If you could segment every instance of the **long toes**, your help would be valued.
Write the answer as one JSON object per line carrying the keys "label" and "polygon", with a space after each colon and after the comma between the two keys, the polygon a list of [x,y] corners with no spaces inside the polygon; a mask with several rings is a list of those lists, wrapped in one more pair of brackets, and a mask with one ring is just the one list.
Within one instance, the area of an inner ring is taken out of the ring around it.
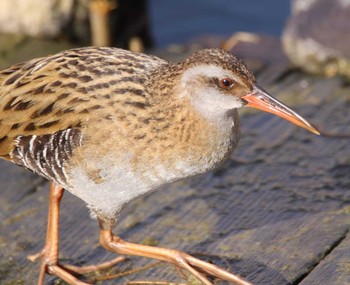
{"label": "long toes", "polygon": [[184,268],[185,269],[198,279],[200,281],[204,284],[208,285],[212,285],[212,284],[205,276],[200,273],[190,265],[187,262],[185,265],[184,263],[182,268]]}
{"label": "long toes", "polygon": [[65,281],[69,284],[74,285],[91,285],[91,284],[81,281],[64,269],[57,265],[48,265],[47,268],[47,272],[52,275],[54,275],[60,278]]}
{"label": "long toes", "polygon": [[95,265],[81,266],[76,266],[68,264],[62,264],[61,267],[72,272],[74,272],[78,274],[84,274],[96,271],[108,269],[112,267],[117,264],[126,260],[126,257],[123,256],[119,256],[119,257],[103,263]]}
{"label": "long toes", "polygon": [[217,277],[221,279],[233,282],[240,285],[253,285],[240,277],[220,268],[220,267],[201,260],[187,254],[186,259],[189,265],[195,268],[212,276]]}
{"label": "long toes", "polygon": [[27,257],[30,261],[34,262],[40,258],[41,258],[41,267],[39,276],[38,285],[44,285],[44,278],[45,274],[56,276],[65,281],[69,284],[74,285],[91,285],[91,284],[81,281],[71,274],[69,269],[65,268],[62,266],[57,264],[57,258],[54,259],[54,261],[50,260],[46,255],[44,250],[41,251],[35,254],[29,255]]}
{"label": "long toes", "polygon": [[[212,283],[202,274],[198,271],[197,270],[198,269],[202,269],[200,267],[196,266],[191,265],[189,261],[191,256],[185,253],[181,252],[177,252],[173,251],[172,262],[174,264],[178,267],[185,270],[189,272],[200,281],[204,284],[208,285],[212,285]],[[197,267],[197,269],[195,269],[195,267]]]}

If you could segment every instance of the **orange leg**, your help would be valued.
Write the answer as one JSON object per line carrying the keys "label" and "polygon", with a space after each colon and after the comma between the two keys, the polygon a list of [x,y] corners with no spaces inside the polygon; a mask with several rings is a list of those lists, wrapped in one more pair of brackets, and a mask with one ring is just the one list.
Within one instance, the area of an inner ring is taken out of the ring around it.
{"label": "orange leg", "polygon": [[181,269],[187,270],[205,285],[213,285],[201,272],[241,285],[253,285],[238,276],[230,273],[216,266],[193,257],[183,252],[170,249],[150,246],[136,244],[124,241],[119,237],[114,235],[111,229],[112,225],[107,222],[100,220],[100,242],[103,247],[110,251],[120,254],[141,256],[155,259],[171,263]]}
{"label": "orange leg", "polygon": [[55,275],[72,285],[90,285],[87,283],[80,281],[69,272],[70,271],[81,274],[99,270],[108,268],[126,259],[123,257],[119,257],[107,262],[101,264],[82,267],[80,267],[69,265],[58,265],[59,239],[59,224],[60,204],[64,189],[57,184],[51,183],[50,188],[47,232],[45,246],[43,250],[39,253],[28,257],[32,262],[41,257],[41,268],[39,276],[38,285],[43,285],[44,281],[45,273]]}
{"label": "orange leg", "polygon": [[[121,254],[142,256],[168,262],[173,264],[179,268],[188,271],[204,284],[211,285],[211,283],[201,272],[242,285],[251,285],[251,283],[245,281],[241,278],[226,271],[216,266],[193,257],[183,252],[170,249],[135,244],[127,242],[114,235],[111,230],[112,222],[100,221],[100,244],[110,251]],[[44,249],[40,253],[28,257],[32,262],[40,257],[42,258],[38,285],[43,285],[46,273],[57,276],[71,285],[88,285],[90,284],[80,281],[69,272],[81,273],[81,274],[108,268],[125,259],[124,257],[119,257],[111,261],[96,265],[82,267],[78,267],[70,265],[60,265],[58,262],[59,240],[59,225],[60,203],[65,189],[51,182],[50,189],[50,193],[46,241]]]}

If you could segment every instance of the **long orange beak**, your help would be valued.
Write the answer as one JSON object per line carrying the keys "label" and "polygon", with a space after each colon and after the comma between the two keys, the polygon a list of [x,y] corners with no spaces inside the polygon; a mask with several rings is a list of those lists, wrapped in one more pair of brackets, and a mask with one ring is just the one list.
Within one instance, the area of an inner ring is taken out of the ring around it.
{"label": "long orange beak", "polygon": [[252,93],[241,97],[243,100],[247,102],[247,106],[262,110],[274,114],[283,118],[291,122],[296,125],[305,129],[315,134],[319,135],[321,134],[319,130],[309,122],[301,116],[274,98],[269,95],[266,91],[259,87],[260,86],[255,85]]}

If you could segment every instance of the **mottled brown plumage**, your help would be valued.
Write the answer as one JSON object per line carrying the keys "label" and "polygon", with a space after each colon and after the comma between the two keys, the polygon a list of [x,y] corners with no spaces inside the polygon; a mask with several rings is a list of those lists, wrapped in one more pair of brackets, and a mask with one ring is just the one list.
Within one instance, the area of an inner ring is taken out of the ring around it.
{"label": "mottled brown plumage", "polygon": [[[214,50],[203,57],[203,52],[198,52],[178,65],[174,65],[158,58],[111,48],[86,48],[66,51],[55,55],[19,64],[4,70],[0,74],[0,156],[22,165],[16,149],[18,144],[24,149],[31,136],[43,136],[43,140],[47,140],[49,136],[68,129],[73,129],[76,137],[81,133],[93,135],[101,126],[111,126],[120,137],[134,138],[140,153],[153,146],[160,147],[163,141],[179,132],[180,141],[188,143],[196,137],[185,124],[193,115],[190,110],[178,112],[184,108],[173,97],[176,81],[184,69],[202,62],[209,64],[225,65],[225,68],[237,67],[237,72],[244,75],[244,79],[249,82],[254,81],[254,77],[238,59],[229,54],[219,50]],[[97,134],[96,143],[109,136],[109,130],[104,134]],[[176,142],[164,142],[164,151],[175,146]],[[46,177],[39,169],[31,169]],[[74,142],[71,147],[77,147],[80,143]],[[111,146],[107,146],[104,152],[108,152]],[[226,55],[222,59],[219,55]]]}
{"label": "mottled brown plumage", "polygon": [[[43,284],[45,272],[55,274],[71,284],[87,284],[79,281],[58,264],[58,222],[59,204],[64,188],[85,201],[100,223],[100,242],[106,248],[117,253],[139,255],[167,261],[189,271],[205,284],[211,284],[200,271],[240,284],[250,284],[240,278],[217,267],[194,258],[182,252],[127,243],[112,234],[111,229],[118,214],[124,205],[138,196],[180,179],[209,171],[222,163],[236,146],[239,138],[239,122],[236,108],[248,105],[275,113],[313,132],[318,132],[311,124],[258,88],[253,75],[242,61],[226,51],[218,49],[201,50],[176,65],[156,57],[113,48],[79,48],[15,65],[0,72],[0,157],[30,169],[52,182],[49,212],[49,222],[46,245],[42,253],[37,255],[43,258],[39,284]],[[70,271],[87,272],[80,269],[70,267]]]}

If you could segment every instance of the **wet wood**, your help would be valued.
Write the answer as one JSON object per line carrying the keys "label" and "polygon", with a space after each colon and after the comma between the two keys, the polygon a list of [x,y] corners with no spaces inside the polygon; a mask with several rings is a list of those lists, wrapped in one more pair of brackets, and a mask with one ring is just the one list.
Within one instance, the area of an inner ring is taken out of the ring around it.
{"label": "wet wood", "polygon": [[[320,137],[308,133],[274,116],[260,112],[244,111],[242,118],[242,139],[238,148],[225,165],[212,173],[173,184],[160,191],[137,199],[124,209],[114,232],[129,241],[180,249],[217,264],[244,277],[255,284],[274,284],[278,285],[349,284],[349,267],[350,245],[349,241],[350,215],[350,147],[348,138],[339,139]],[[47,182],[22,169],[1,160],[0,165],[1,192],[0,201],[0,284],[35,284],[39,271],[39,264],[29,262],[25,257],[42,249],[45,235],[48,188]],[[291,68],[288,64],[264,63],[261,58],[259,77],[269,91],[326,130],[350,133],[349,98],[350,87],[337,77],[329,79],[307,75]],[[98,223],[90,218],[83,202],[66,192],[62,204],[61,237],[61,261],[79,265],[87,265],[112,259],[115,255],[107,252],[98,245]],[[172,266],[136,257],[132,257],[127,261],[108,271],[85,276],[84,280],[103,279],[103,276],[139,269],[116,279],[102,282],[102,284],[125,284],[129,281],[145,280],[187,283]],[[53,278],[46,277],[47,284],[53,284]]]}

